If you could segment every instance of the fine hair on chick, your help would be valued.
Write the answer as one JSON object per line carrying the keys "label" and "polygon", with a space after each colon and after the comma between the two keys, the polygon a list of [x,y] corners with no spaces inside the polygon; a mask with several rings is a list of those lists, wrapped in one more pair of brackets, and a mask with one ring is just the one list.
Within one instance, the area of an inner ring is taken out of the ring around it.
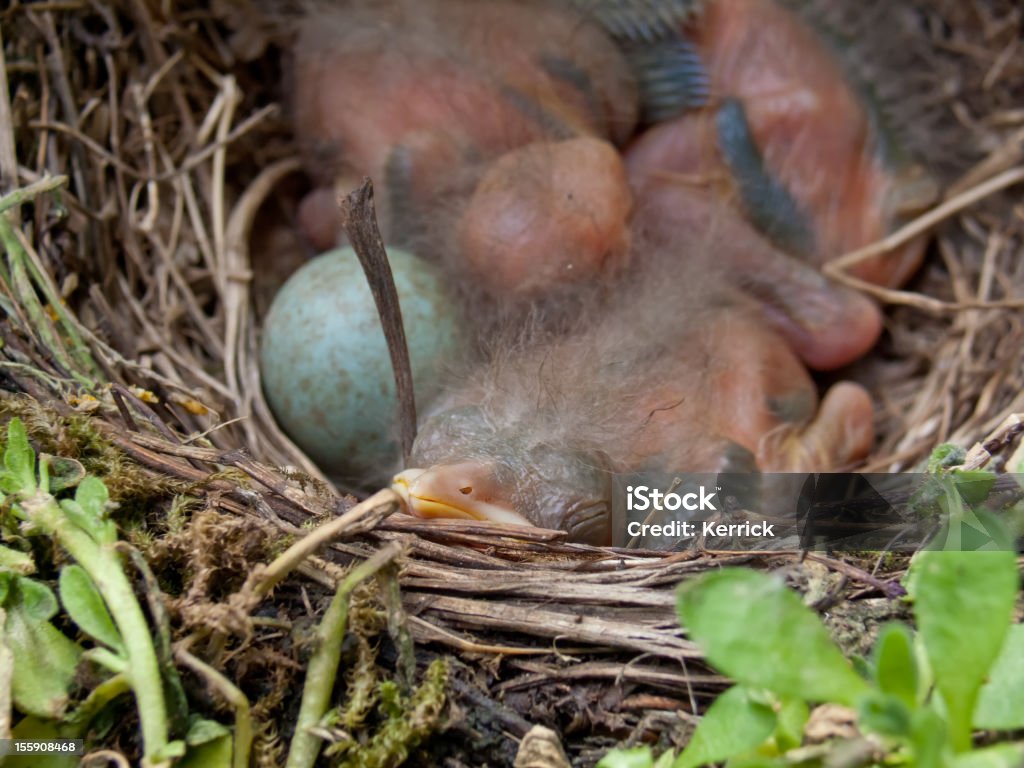
{"label": "fine hair on chick", "polygon": [[[623,467],[633,459],[632,440],[645,425],[636,413],[659,383],[670,379],[675,387],[692,392],[689,402],[666,401],[655,407],[692,410],[688,421],[712,427],[703,408],[709,371],[723,363],[715,348],[729,346],[731,338],[711,336],[709,321],[727,314],[763,324],[760,310],[754,302],[729,285],[729,276],[704,254],[713,254],[716,240],[729,235],[725,220],[711,222],[690,241],[674,246],[637,242],[633,247],[630,273],[613,282],[598,281],[579,286],[556,301],[533,305],[529,312],[509,318],[504,327],[492,331],[479,356],[450,373],[447,393],[427,411],[425,421],[440,413],[472,404],[492,432],[512,434],[529,445],[542,445],[605,458],[608,468]],[[427,437],[419,439],[416,459],[438,461],[445,450],[468,457],[481,452],[477,434],[464,433],[465,444],[432,445],[426,450]],[[750,376],[756,378],[758,361],[751,360]],[[694,457],[703,451],[695,442]]]}
{"label": "fine hair on chick", "polygon": [[407,470],[396,476],[394,486],[412,513],[424,517],[464,517],[533,524],[567,531],[572,540],[599,543],[610,542],[614,476],[639,472],[699,472],[814,471],[844,466],[864,456],[872,440],[872,408],[867,394],[854,383],[834,384],[819,405],[813,380],[785,339],[768,324],[763,306],[731,285],[730,275],[720,270],[713,253],[742,223],[726,206],[700,229],[683,234],[677,242],[633,240],[630,272],[612,284],[582,283],[571,299],[576,315],[553,322],[542,307],[492,338],[483,356],[454,376],[445,394],[424,412]]}

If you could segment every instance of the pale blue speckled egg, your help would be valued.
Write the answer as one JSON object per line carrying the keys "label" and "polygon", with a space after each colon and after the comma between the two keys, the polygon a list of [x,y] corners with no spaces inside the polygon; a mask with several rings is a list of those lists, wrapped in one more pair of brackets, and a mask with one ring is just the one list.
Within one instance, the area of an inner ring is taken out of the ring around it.
{"label": "pale blue speckled egg", "polygon": [[[290,438],[328,475],[349,483],[365,484],[386,480],[401,460],[397,440],[397,401],[389,354],[373,298],[355,253],[348,247],[322,254],[294,273],[275,297],[263,325],[260,360],[264,392],[277,421]],[[422,411],[438,390],[444,367],[459,352],[458,312],[439,270],[408,253],[392,247],[387,250],[398,293],[408,342],[418,408]]]}

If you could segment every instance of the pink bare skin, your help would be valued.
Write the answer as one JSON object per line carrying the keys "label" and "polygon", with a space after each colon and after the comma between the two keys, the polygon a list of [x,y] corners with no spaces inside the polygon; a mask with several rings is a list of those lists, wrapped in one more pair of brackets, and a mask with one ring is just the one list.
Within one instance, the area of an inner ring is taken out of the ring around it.
{"label": "pink bare skin", "polygon": [[[327,189],[340,174],[354,179],[368,174],[374,181],[386,240],[411,243],[425,258],[462,260],[476,268],[484,258],[496,263],[496,273],[523,277],[524,283],[503,284],[501,291],[532,296],[535,282],[519,266],[531,258],[518,249],[482,250],[484,233],[479,217],[492,211],[498,199],[516,209],[504,222],[525,215],[538,193],[554,203],[565,223],[566,243],[556,227],[519,244],[546,253],[577,254],[559,257],[585,277],[591,264],[611,263],[626,239],[630,192],[619,160],[611,160],[612,142],[622,143],[631,135],[636,121],[637,97],[627,66],[604,32],[573,11],[548,4],[504,1],[480,3],[469,0],[391,0],[387,2],[359,3],[320,13],[305,25],[295,49],[293,113],[296,133],[314,179]],[[303,223],[308,239],[320,248],[329,243],[338,225],[323,192],[317,190],[303,207]],[[536,172],[539,143],[550,143],[553,189],[544,189]],[[585,233],[596,215],[602,218],[600,234]],[[462,243],[471,249],[466,256],[449,252]],[[566,203],[562,193],[575,193],[576,205]],[[446,233],[459,227],[461,234],[454,242]]]}
{"label": "pink bare skin", "polygon": [[559,285],[617,275],[625,264],[628,251],[628,224],[633,202],[621,158],[610,143],[591,138],[579,138],[566,141],[535,143],[505,154],[486,170],[458,224],[459,247],[466,267],[487,291],[493,293],[512,292],[523,297],[540,297]]}
{"label": "pink bare skin", "polygon": [[536,525],[568,531],[571,539],[600,545],[610,542],[612,475],[659,469],[666,472],[825,471],[850,467],[869,452],[874,433],[870,398],[860,386],[846,381],[833,386],[819,404],[816,387],[790,345],[763,321],[763,310],[713,270],[681,273],[676,252],[646,255],[610,305],[600,301],[582,313],[576,330],[566,335],[533,339],[497,352],[489,365],[474,371],[424,421],[412,453],[412,467],[396,477],[395,485],[412,514],[427,517],[452,517]]}
{"label": "pink bare skin", "polygon": [[[716,124],[717,108],[728,98],[741,104],[750,132],[769,174],[786,189],[809,220],[813,242],[811,253],[802,254],[818,264],[875,241],[890,233],[905,214],[928,204],[935,191],[917,167],[890,163],[883,156],[882,141],[868,108],[850,84],[833,52],[795,15],[772,0],[723,0],[709,4],[689,35],[697,45],[708,72],[712,101],[708,108],[652,128],[631,148],[629,163],[636,184],[653,174],[673,172],[701,179],[725,195],[740,200],[736,174],[723,157],[722,137]],[[890,287],[901,284],[919,266],[925,243],[919,238],[892,254],[860,263],[854,273],[865,280]]]}
{"label": "pink bare skin", "polygon": [[[761,323],[756,309],[740,302],[732,306],[708,312],[700,333],[681,339],[675,370],[664,375],[664,383],[648,392],[635,405],[637,422],[643,425],[632,437],[624,468],[625,472],[657,462],[667,468],[686,467],[688,471],[725,471],[731,445],[745,449],[753,462],[743,469],[782,472],[826,471],[849,467],[869,453],[873,437],[873,412],[870,398],[862,387],[845,381],[830,389],[819,405],[816,387],[805,368],[779,335]],[[697,377],[690,369],[695,359],[704,360],[705,368]]]}
{"label": "pink bare skin", "polygon": [[[818,67],[816,41],[802,37],[763,0],[721,0],[710,5],[699,32],[715,95],[739,100],[768,171],[806,212],[815,246],[803,261],[768,242],[745,217],[734,167],[719,155],[715,112],[701,113],[653,128],[634,144],[624,163],[616,150],[635,121],[635,102],[602,38],[584,36],[587,25],[523,12],[522,2],[397,1],[355,6],[357,14],[320,17],[306,32],[296,52],[295,116],[311,173],[328,186],[341,174],[369,175],[376,180],[386,235],[412,240],[416,251],[466,275],[482,293],[533,303],[555,287],[621,281],[622,290],[582,307],[577,325],[565,335],[527,338],[503,348],[427,416],[415,446],[412,466],[395,481],[413,514],[526,523],[567,530],[574,541],[609,542],[611,475],[656,467],[671,471],[824,471],[848,467],[868,453],[873,436],[871,403],[864,389],[847,381],[833,386],[821,401],[805,366],[832,370],[864,354],[881,332],[880,315],[871,300],[824,280],[817,265],[854,243],[866,243],[889,215],[875,200],[891,198],[859,103],[848,103],[825,68],[804,83],[789,68]],[[336,225],[322,223],[332,197],[320,192],[308,199],[300,213],[311,241],[327,242]],[[573,77],[560,77],[540,64],[542,48],[574,65]],[[831,134],[812,97],[853,121]],[[756,66],[735,70],[742,56],[719,51],[745,43]],[[754,33],[760,23],[771,31],[766,42]],[[790,141],[810,148],[791,153]],[[816,52],[801,61],[801,46]]]}
{"label": "pink bare skin", "polygon": [[723,278],[759,300],[767,321],[781,334],[805,364],[817,370],[830,370],[846,365],[864,355],[876,343],[882,327],[880,311],[868,297],[826,279],[818,270],[780,251],[751,227],[734,206],[701,185],[689,184],[672,176],[651,176],[644,185],[633,225],[636,235],[660,250],[680,253],[680,271],[723,271]]}

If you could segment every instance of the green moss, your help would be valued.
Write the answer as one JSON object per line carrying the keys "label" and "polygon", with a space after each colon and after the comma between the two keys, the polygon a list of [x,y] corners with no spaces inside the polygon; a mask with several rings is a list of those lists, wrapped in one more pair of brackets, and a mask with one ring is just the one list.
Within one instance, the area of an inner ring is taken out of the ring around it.
{"label": "green moss", "polygon": [[82,414],[65,415],[50,407],[28,397],[8,395],[0,398],[0,420],[5,424],[13,417],[18,417],[24,422],[30,438],[41,452],[79,461],[86,473],[100,478],[109,490],[112,501],[119,505],[113,516],[120,525],[131,528],[143,524],[147,515],[163,510],[174,496],[194,490],[194,484],[147,470],[133,461],[101,433],[92,417]]}
{"label": "green moss", "polygon": [[388,768],[402,764],[413,750],[417,748],[439,727],[445,702],[448,671],[446,661],[437,658],[427,669],[422,683],[409,695],[402,695],[396,682],[386,681],[378,685],[379,711],[386,718],[363,746],[347,749],[331,763],[340,768]]}

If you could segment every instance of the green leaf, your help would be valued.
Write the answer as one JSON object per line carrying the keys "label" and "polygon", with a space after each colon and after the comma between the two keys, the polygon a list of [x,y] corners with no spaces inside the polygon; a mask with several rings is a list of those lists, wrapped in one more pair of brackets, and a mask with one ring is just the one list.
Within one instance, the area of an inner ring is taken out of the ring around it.
{"label": "green leaf", "polygon": [[128,673],[128,659],[126,655],[120,655],[109,650],[102,646],[96,646],[84,651],[83,656],[95,663],[104,667],[115,674]]}
{"label": "green leaf", "polygon": [[927,473],[936,473],[942,470],[962,463],[966,456],[966,453],[963,448],[949,443],[944,443],[935,448],[927,462]]}
{"label": "green leaf", "polygon": [[7,443],[4,455],[4,465],[7,471],[3,477],[2,490],[7,492],[29,494],[36,489],[35,460],[35,454],[28,440],[27,433],[21,420],[17,418],[12,418],[8,425]]}
{"label": "green leaf", "polygon": [[87,634],[123,655],[127,654],[123,640],[112,619],[100,592],[87,572],[80,566],[72,563],[61,570],[59,581],[60,597],[65,609],[74,622]]}
{"label": "green leaf", "polygon": [[95,541],[97,532],[95,522],[88,516],[77,502],[71,499],[64,499],[59,502],[59,506],[69,520],[78,528],[89,534],[91,538]]}
{"label": "green leaf", "polygon": [[227,735],[231,733],[230,729],[216,721],[198,717],[194,717],[190,721],[185,739],[186,743],[189,747],[199,746]]}
{"label": "green leaf", "polygon": [[972,725],[976,728],[995,730],[1013,730],[1024,729],[1024,625],[1014,624],[1010,629],[1000,654],[989,672],[988,681],[981,689],[975,710]]}
{"label": "green leaf", "polygon": [[849,658],[854,670],[862,679],[869,680],[873,680],[875,673],[873,665],[869,661],[859,654],[854,654]]}
{"label": "green leaf", "polygon": [[85,470],[82,464],[76,460],[69,458],[54,456],[47,456],[50,469],[50,475],[49,490],[51,494],[55,494],[79,484],[85,476]]}
{"label": "green leaf", "polygon": [[91,475],[83,479],[76,490],[75,500],[87,514],[99,520],[104,520],[107,516],[107,504],[109,500],[109,495],[104,483],[98,478]]}
{"label": "green leaf", "polygon": [[184,757],[175,763],[175,768],[225,768],[232,765],[233,742],[230,734],[195,746],[189,746]]}
{"label": "green leaf", "polygon": [[994,745],[986,748],[974,750],[958,756],[952,761],[952,768],[1019,768],[1024,762],[1024,744],[1012,743]]}
{"label": "green leaf", "polygon": [[85,477],[77,488],[74,500],[62,500],[61,506],[68,518],[78,527],[85,531],[99,544],[113,544],[117,539],[116,525],[108,518],[107,509],[109,497],[108,491],[102,481],[91,475]]}
{"label": "green leaf", "polygon": [[24,575],[31,575],[35,570],[35,566],[31,556],[26,553],[4,546],[0,546],[0,569],[8,569]]}
{"label": "green leaf", "polygon": [[1009,628],[1019,584],[1015,553],[1008,551],[922,551],[912,564],[916,619],[937,689],[941,693],[948,713],[950,734],[954,751],[964,751],[971,746],[971,723],[979,690],[1000,651]]}
{"label": "green leaf", "polygon": [[852,707],[869,689],[833,643],[817,616],[778,579],[751,570],[728,568],[705,574],[680,586],[678,594],[678,608],[681,619],[691,637],[704,651],[712,665],[746,687],[769,689],[785,699],[796,698],[807,701],[841,703]]}
{"label": "green leaf", "polygon": [[951,551],[1015,551],[1014,536],[1008,531],[1006,520],[970,500],[974,498],[987,495],[994,477],[986,472],[973,473],[953,474],[929,478],[930,484],[937,493],[936,501],[944,519],[943,527],[928,544],[927,550],[943,549]]}
{"label": "green leaf", "polygon": [[645,746],[624,750],[613,750],[605,755],[594,768],[653,768],[653,756],[650,747]]}
{"label": "green leaf", "polygon": [[69,499],[65,499],[60,502],[61,508],[69,520],[77,527],[86,533],[96,543],[102,545],[116,543],[116,528],[112,522],[99,520],[86,513],[77,501]]}
{"label": "green leaf", "polygon": [[737,757],[726,764],[727,768],[792,768],[792,764],[786,758],[779,756],[773,756],[754,754]]}
{"label": "green leaf", "polygon": [[995,474],[986,470],[954,470],[951,474],[951,478],[962,499],[969,504],[979,504],[987,499],[996,478]]}
{"label": "green leaf", "polygon": [[183,758],[174,764],[174,768],[231,768],[231,756],[234,746],[229,735],[209,741],[198,746],[189,746],[188,750]]}
{"label": "green leaf", "polygon": [[168,742],[161,748],[147,755],[147,761],[151,764],[159,764],[166,761],[170,762],[175,758],[183,757],[186,753],[186,743],[182,740],[174,740]]}
{"label": "green leaf", "polygon": [[946,762],[943,758],[947,750],[947,725],[944,719],[935,711],[934,707],[930,706],[919,710],[913,715],[911,727],[911,743],[914,754],[913,768],[946,768]]}
{"label": "green leaf", "polygon": [[902,738],[906,738],[911,735],[912,727],[912,710],[899,698],[893,695],[881,693],[876,693],[862,699],[858,710],[859,724],[862,729],[884,736]]}
{"label": "green leaf", "polygon": [[674,755],[673,751],[670,750],[663,752],[654,764],[653,768],[672,768],[674,760]]}
{"label": "green leaf", "polygon": [[784,702],[777,715],[777,723],[774,736],[777,747],[781,753],[802,745],[804,730],[810,715],[810,709],[804,701],[797,699],[791,699]]}
{"label": "green leaf", "polygon": [[752,751],[766,742],[776,727],[776,715],[770,707],[757,701],[748,689],[738,685],[729,689],[715,700],[699,723],[687,747],[675,762],[674,768],[689,768],[719,762]]}
{"label": "green leaf", "polygon": [[68,702],[69,692],[82,650],[46,620],[41,620],[19,599],[9,599],[4,627],[4,640],[16,659],[12,675],[11,688],[15,705],[23,713],[47,719],[56,719],[62,716]]}
{"label": "green leaf", "polygon": [[875,679],[881,691],[896,697],[910,710],[916,708],[919,686],[919,678],[913,646],[913,639],[909,628],[900,623],[889,623],[882,629],[875,647]]}
{"label": "green leaf", "polygon": [[56,615],[59,607],[55,596],[50,588],[41,582],[25,577],[19,577],[14,578],[12,584],[15,588],[15,598],[20,604],[21,608],[29,618],[39,621],[45,621]]}
{"label": "green leaf", "polygon": [[[78,768],[81,760],[80,756],[57,752],[21,756],[11,755],[0,760],[5,768]],[[22,740],[48,740],[66,738],[66,734],[61,732],[56,723],[31,716],[25,716],[13,728],[11,732],[11,738]]]}

